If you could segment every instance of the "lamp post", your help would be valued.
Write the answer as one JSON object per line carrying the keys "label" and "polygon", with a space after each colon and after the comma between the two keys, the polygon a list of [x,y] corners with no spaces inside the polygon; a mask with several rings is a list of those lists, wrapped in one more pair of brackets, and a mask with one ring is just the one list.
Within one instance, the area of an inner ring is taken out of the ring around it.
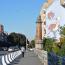
{"label": "lamp post", "polygon": [[27,37],[26,39],[26,51],[27,49]]}

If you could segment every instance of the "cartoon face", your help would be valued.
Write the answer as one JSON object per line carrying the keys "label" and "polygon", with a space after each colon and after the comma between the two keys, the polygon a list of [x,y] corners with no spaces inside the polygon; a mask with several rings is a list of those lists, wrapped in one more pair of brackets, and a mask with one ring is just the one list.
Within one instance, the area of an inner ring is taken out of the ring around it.
{"label": "cartoon face", "polygon": [[[50,37],[50,36],[53,37],[54,36],[52,32],[55,32],[59,30],[59,26],[62,26],[65,25],[65,14],[64,14],[65,13],[65,8],[61,6],[61,4],[60,4],[60,0],[54,0],[54,2],[50,5],[50,7],[48,7],[48,9],[46,10],[46,33]],[[58,32],[56,34],[58,34],[58,35],[56,35],[57,38],[59,36],[59,33]],[[51,32],[50,31],[51,31]],[[50,33],[49,33],[50,32]]]}

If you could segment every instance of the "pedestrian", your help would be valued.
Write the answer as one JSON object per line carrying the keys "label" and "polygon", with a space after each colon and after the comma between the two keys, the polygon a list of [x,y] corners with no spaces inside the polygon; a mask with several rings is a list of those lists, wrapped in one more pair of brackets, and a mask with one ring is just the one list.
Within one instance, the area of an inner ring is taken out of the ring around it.
{"label": "pedestrian", "polygon": [[24,57],[25,49],[24,47],[21,48],[22,52],[22,57]]}

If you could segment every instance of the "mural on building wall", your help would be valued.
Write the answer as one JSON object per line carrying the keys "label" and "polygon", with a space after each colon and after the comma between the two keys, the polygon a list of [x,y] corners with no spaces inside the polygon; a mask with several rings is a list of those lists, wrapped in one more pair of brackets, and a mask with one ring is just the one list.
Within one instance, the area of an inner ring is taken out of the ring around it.
{"label": "mural on building wall", "polygon": [[54,33],[55,31],[56,38],[59,38],[60,37],[59,33],[58,29],[59,31],[59,26],[63,26],[65,23],[65,8],[61,5],[60,0],[56,0],[52,3],[54,4],[52,4],[47,8],[46,13],[46,35],[49,36],[54,37],[53,31]]}

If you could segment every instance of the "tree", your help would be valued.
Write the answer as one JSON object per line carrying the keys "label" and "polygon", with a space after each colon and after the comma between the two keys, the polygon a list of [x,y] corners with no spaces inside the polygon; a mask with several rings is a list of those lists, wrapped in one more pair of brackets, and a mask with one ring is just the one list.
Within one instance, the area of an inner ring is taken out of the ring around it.
{"label": "tree", "polygon": [[43,41],[43,49],[49,52],[51,52],[53,47],[54,40],[51,38],[44,38]]}
{"label": "tree", "polygon": [[63,26],[61,26],[60,28],[60,32],[61,38],[60,36],[60,41],[61,45],[60,43],[61,46],[64,42],[65,44],[65,25]]}
{"label": "tree", "polygon": [[60,33],[61,37],[60,38],[60,42],[56,43],[54,48],[53,49],[53,50],[57,55],[61,56],[65,56],[65,25],[63,26],[61,26],[60,29]]}
{"label": "tree", "polygon": [[10,42],[13,44],[11,45],[16,45],[18,42],[18,38],[17,34],[13,32],[14,33],[10,33],[7,38],[9,43]]}
{"label": "tree", "polygon": [[25,35],[19,33],[17,34],[18,36],[18,42],[21,44],[19,45],[26,46],[26,39]]}
{"label": "tree", "polygon": [[35,40],[32,40],[31,43],[31,47],[34,48],[35,46]]}
{"label": "tree", "polygon": [[65,25],[63,26],[61,26],[60,29],[60,35],[63,36],[64,35],[65,37]]}
{"label": "tree", "polygon": [[8,42],[11,42],[12,44],[12,45],[25,46],[26,46],[26,36],[22,34],[13,32],[14,33],[10,33],[8,36]]}
{"label": "tree", "polygon": [[31,40],[31,43],[28,44],[28,48],[35,48],[35,40]]}

